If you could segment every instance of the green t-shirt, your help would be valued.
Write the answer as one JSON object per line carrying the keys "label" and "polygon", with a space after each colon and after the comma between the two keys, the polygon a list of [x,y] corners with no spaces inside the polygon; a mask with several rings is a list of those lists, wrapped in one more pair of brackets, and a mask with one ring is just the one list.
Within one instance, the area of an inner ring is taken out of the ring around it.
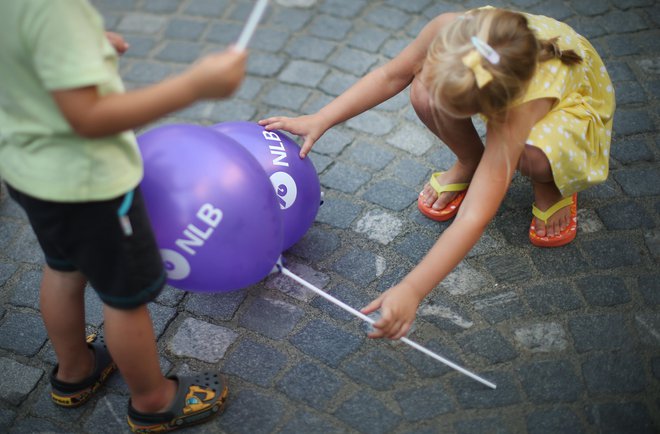
{"label": "green t-shirt", "polygon": [[108,199],[122,195],[136,186],[142,178],[142,161],[133,132],[129,131],[119,134],[96,139],[83,138],[74,132],[55,104],[50,91],[97,86],[100,95],[123,92],[124,88],[118,73],[118,56],[105,36],[102,18],[87,0],[1,0],[0,5],[0,106],[0,177],[18,190],[41,199],[64,202],[76,202]]}

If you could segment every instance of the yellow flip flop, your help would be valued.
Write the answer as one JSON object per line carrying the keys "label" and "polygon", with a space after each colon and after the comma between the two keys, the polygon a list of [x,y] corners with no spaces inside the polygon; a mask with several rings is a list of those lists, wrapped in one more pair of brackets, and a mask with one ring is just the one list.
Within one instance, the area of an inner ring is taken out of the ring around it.
{"label": "yellow flip flop", "polygon": [[455,216],[466,194],[469,184],[470,183],[460,183],[441,185],[437,181],[436,177],[445,172],[436,172],[432,174],[429,182],[431,186],[436,192],[439,195],[444,192],[459,192],[455,198],[451,201],[441,210],[436,210],[430,207],[425,204],[421,192],[418,201],[418,207],[421,213],[431,219],[438,221],[445,221],[450,219]]}
{"label": "yellow flip flop", "polygon": [[577,229],[577,194],[573,194],[558,201],[545,211],[542,211],[533,204],[532,211],[534,216],[545,223],[547,223],[548,219],[558,211],[570,205],[570,221],[568,226],[558,235],[550,237],[546,236],[541,237],[536,234],[535,225],[535,220],[533,217],[529,231],[529,239],[532,244],[539,247],[558,247],[570,243],[576,237]]}

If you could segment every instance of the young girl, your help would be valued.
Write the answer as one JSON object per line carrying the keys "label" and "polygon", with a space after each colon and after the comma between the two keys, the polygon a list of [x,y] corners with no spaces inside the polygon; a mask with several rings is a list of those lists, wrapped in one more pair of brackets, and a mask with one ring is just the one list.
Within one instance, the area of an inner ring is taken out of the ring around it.
{"label": "young girl", "polygon": [[[461,14],[451,13],[440,15],[424,27],[416,39],[395,58],[367,75],[317,113],[296,118],[274,117],[259,121],[268,129],[282,129],[305,138],[300,154],[303,158],[327,129],[381,103],[411,85],[411,102],[421,121],[457,155],[457,161],[448,171],[435,173],[419,195],[419,210],[432,219],[443,220],[457,216],[421,262],[398,284],[385,292],[362,310],[366,314],[381,308],[381,317],[370,337],[400,338],[408,332],[420,302],[465,256],[475,244],[499,208],[516,169],[531,179],[535,197],[529,239],[536,246],[560,246],[574,239],[576,232],[576,192],[606,179],[614,102],[612,86],[602,61],[590,43],[568,26],[547,17],[487,7]],[[471,121],[476,113],[487,121],[486,143],[484,147]]]}

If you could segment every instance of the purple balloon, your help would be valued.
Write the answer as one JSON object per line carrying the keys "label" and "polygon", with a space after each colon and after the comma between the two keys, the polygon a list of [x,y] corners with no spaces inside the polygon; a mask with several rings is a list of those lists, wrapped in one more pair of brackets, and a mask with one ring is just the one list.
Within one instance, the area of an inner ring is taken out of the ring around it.
{"label": "purple balloon", "polygon": [[194,291],[215,292],[236,290],[257,282],[269,274],[282,252],[282,220],[277,201],[272,192],[272,185],[260,165],[249,152],[225,135],[206,127],[177,124],[157,127],[139,136],[138,141],[145,167],[141,187],[148,212],[168,275],[168,283],[178,288]]}
{"label": "purple balloon", "polygon": [[272,182],[282,214],[283,226],[283,250],[288,249],[300,240],[312,225],[316,217],[321,201],[320,183],[315,169],[309,158],[301,159],[299,155],[300,148],[294,141],[280,131],[267,131],[255,122],[238,122],[227,122],[214,125],[211,128],[224,134],[238,142],[253,155],[260,164]]}

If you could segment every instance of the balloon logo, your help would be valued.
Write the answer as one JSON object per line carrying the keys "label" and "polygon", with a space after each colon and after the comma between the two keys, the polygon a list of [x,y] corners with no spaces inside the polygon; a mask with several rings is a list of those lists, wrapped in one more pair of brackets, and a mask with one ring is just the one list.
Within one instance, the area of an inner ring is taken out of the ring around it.
{"label": "balloon logo", "polygon": [[[155,128],[139,136],[138,142],[144,163],[144,176],[141,187],[147,209],[168,276],[168,283],[176,287],[193,291],[217,292],[235,290],[258,282],[270,273],[283,250],[282,217],[277,198],[273,193],[273,185],[257,160],[244,148],[229,137],[207,127],[174,124]],[[286,184],[285,202],[290,192]]]}
{"label": "balloon logo", "polygon": [[278,131],[267,131],[261,126],[256,123],[239,121],[222,123],[211,126],[213,130],[220,132],[236,141],[250,153],[259,163],[270,179],[281,210],[283,229],[283,251],[297,243],[312,225],[316,217],[321,201],[320,183],[314,167],[309,158],[301,159],[299,155],[299,146],[285,134]]}

